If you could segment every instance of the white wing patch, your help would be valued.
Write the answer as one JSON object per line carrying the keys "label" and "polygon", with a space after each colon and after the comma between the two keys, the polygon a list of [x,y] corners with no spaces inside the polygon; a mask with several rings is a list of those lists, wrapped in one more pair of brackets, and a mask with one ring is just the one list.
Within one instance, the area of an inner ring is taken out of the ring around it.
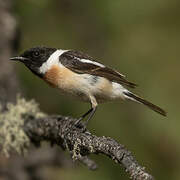
{"label": "white wing patch", "polygon": [[78,57],[79,61],[80,61],[84,63],[88,63],[93,64],[99,66],[103,68],[105,67],[103,64],[93,61],[86,59],[79,59]]}
{"label": "white wing patch", "polygon": [[116,71],[118,74],[125,78],[126,76],[122,74],[117,71]]}
{"label": "white wing patch", "polygon": [[51,65],[56,65],[57,64],[61,66],[63,65],[59,62],[59,57],[64,53],[69,50],[64,50],[58,49],[60,50],[56,50],[48,59],[45,63],[44,62],[40,68],[40,73],[46,74],[45,73],[53,66]]}
{"label": "white wing patch", "polygon": [[[102,68],[105,68],[106,66],[98,62],[89,60],[90,59],[85,59],[75,58],[78,60],[84,63],[88,63],[96,65]],[[117,71],[116,72],[123,77],[124,77],[126,76],[122,74]]]}

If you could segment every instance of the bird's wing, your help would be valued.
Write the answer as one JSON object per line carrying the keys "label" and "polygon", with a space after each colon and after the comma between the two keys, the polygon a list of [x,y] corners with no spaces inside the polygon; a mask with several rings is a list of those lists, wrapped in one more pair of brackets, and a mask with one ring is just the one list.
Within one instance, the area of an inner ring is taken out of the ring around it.
{"label": "bird's wing", "polygon": [[120,84],[123,84],[129,87],[133,88],[137,85],[133,83],[126,80],[124,75],[123,75],[116,71],[110,68],[105,66],[102,64],[98,62],[93,60],[93,58],[81,52],[72,50],[69,50],[61,55],[59,58],[60,63],[72,71],[81,74],[89,74],[97,76],[103,77],[113,82],[116,82]]}

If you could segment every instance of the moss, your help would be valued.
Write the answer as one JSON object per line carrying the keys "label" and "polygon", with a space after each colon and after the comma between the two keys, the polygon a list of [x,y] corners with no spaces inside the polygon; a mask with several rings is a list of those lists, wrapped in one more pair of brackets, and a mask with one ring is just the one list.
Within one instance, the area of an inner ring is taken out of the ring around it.
{"label": "moss", "polygon": [[2,113],[2,108],[0,108],[0,144],[1,150],[7,157],[11,153],[9,152],[14,151],[20,154],[24,154],[27,150],[28,146],[29,148],[30,141],[28,137],[25,133],[23,129],[24,122],[23,115],[28,114],[26,115],[31,115],[37,118],[43,117],[46,115],[42,113],[41,113],[39,109],[38,105],[34,100],[28,101],[27,101],[23,98],[19,96],[18,95],[16,104],[7,103],[7,110],[3,112]]}

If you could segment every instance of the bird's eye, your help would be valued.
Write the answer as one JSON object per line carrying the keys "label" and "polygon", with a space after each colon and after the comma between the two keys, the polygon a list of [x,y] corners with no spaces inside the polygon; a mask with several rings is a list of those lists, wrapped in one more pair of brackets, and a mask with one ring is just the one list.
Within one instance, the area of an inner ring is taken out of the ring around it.
{"label": "bird's eye", "polygon": [[37,51],[35,51],[33,54],[34,57],[37,57],[41,54]]}

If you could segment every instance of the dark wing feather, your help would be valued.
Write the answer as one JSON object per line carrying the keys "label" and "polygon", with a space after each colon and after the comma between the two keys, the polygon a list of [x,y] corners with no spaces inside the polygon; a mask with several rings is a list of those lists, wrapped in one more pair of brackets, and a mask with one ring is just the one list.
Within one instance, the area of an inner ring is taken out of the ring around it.
{"label": "dark wing feather", "polygon": [[85,59],[93,61],[93,58],[81,52],[77,51],[70,50],[62,54],[59,59],[61,63],[62,64],[66,67],[74,72],[81,74],[89,74],[98,76],[106,78],[111,81],[114,82],[116,82],[120,84],[123,84],[129,87],[133,88],[137,85],[133,83],[126,80],[124,76],[118,72],[108,67],[102,67],[95,64],[89,63],[85,63],[79,60],[84,59]]}

